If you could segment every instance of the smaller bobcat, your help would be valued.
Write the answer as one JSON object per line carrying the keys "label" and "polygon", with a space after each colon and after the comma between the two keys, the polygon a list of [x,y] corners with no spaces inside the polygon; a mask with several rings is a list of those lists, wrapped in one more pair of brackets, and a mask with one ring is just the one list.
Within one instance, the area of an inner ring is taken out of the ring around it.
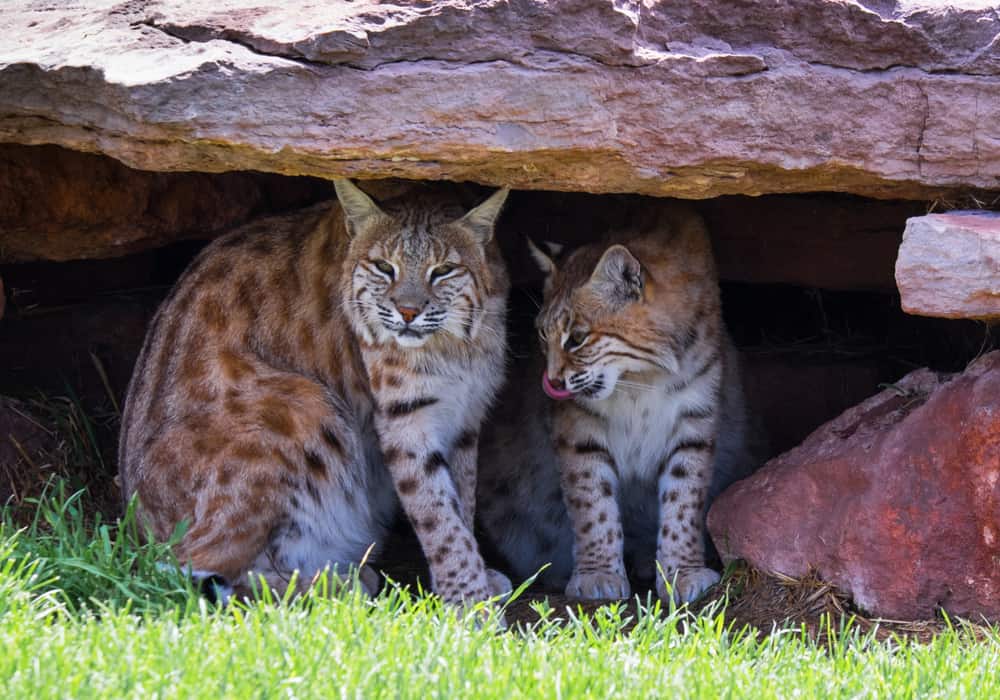
{"label": "smaller bobcat", "polygon": [[[692,601],[719,579],[718,574],[705,566],[704,522],[707,501],[748,468],[742,397],[736,354],[722,323],[718,285],[708,237],[700,219],[690,211],[659,202],[646,211],[634,225],[608,238],[612,243],[587,245],[554,261],[532,245],[534,255],[546,273],[545,300],[536,322],[546,356],[544,363],[525,363],[511,380],[481,445],[479,502],[482,530],[520,578],[530,576],[545,564],[552,564],[540,577],[543,584],[564,586],[568,596],[583,598],[620,598],[631,594],[624,559],[629,558],[636,577],[651,580],[661,566],[679,601]],[[656,577],[659,596],[668,594],[662,575]]]}
{"label": "smaller bobcat", "polygon": [[[154,318],[130,384],[120,440],[120,464],[124,495],[139,494],[141,516],[158,538],[165,539],[182,520],[190,525],[175,551],[179,559],[214,582],[220,577],[244,595],[253,576],[263,576],[272,587],[285,588],[296,570],[302,589],[323,569],[360,564],[367,551],[379,546],[401,502],[429,561],[434,590],[449,602],[474,602],[510,589],[505,577],[485,569],[472,532],[477,442],[481,421],[503,379],[507,275],[492,229],[508,192],[502,189],[468,213],[434,191],[385,203],[383,209],[347,180],[336,181],[340,206],[323,205],[306,214],[265,220],[224,236],[207,247],[184,274]],[[366,566],[361,583],[371,591],[377,581]]]}

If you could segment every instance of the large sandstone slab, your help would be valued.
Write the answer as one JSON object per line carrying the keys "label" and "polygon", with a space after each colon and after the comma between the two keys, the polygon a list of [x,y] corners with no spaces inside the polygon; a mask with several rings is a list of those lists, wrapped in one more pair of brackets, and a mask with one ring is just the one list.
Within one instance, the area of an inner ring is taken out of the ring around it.
{"label": "large sandstone slab", "polygon": [[509,0],[266,3],[243,0],[82,0],[67,4],[30,0],[0,6],[0,140],[27,144],[50,143],[112,155],[131,166],[149,170],[261,170],[289,174],[467,180],[525,188],[639,193],[699,198],[728,194],[835,190],[882,197],[925,197],[952,188],[1000,188],[1000,21],[996,5],[984,2],[799,0],[777,3],[743,1]]}
{"label": "large sandstone slab", "polygon": [[903,309],[912,314],[937,317],[1000,320],[1000,213],[979,211],[959,211],[911,218],[907,222],[895,267],[895,274]]}
{"label": "large sandstone slab", "polygon": [[959,375],[941,375],[922,368],[819,428],[802,445],[770,461],[760,471],[730,488],[712,505],[707,524],[719,552],[727,561],[741,557],[760,569],[800,577],[812,572],[850,593],[861,608],[875,615],[895,619],[926,619],[942,608],[952,615],[1000,620],[1000,355],[1000,350],[981,357]]}

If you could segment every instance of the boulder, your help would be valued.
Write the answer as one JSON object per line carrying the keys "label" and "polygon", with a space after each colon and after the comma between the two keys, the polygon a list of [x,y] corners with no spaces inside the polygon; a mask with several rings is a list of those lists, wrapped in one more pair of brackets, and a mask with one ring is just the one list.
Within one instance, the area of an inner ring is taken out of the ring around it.
{"label": "boulder", "polygon": [[68,4],[31,0],[0,5],[0,33],[13,39],[0,45],[0,142],[47,143],[110,155],[137,169],[201,171],[256,170],[287,174],[463,180],[528,189],[628,192],[693,198],[773,192],[840,191],[879,197],[925,198],[956,188],[1000,188],[1000,142],[993,126],[1000,122],[1000,25],[996,7],[982,2],[795,0],[780,3],[704,0],[669,3],[610,0],[459,0],[288,4],[225,0],[207,4],[196,0],[84,0]]}
{"label": "boulder", "polygon": [[1000,213],[981,211],[956,211],[943,214],[934,214],[908,219],[896,262],[895,275],[903,310],[915,315],[992,320],[1000,320]]}
{"label": "boulder", "polygon": [[814,573],[850,594],[860,608],[876,616],[895,619],[927,619],[942,608],[952,615],[1000,620],[1000,354],[998,350],[977,359],[960,375],[943,375],[922,368],[816,430],[802,445],[774,459],[751,477],[734,485],[713,504],[708,517],[709,530],[723,560],[744,559],[757,568],[798,578]]}

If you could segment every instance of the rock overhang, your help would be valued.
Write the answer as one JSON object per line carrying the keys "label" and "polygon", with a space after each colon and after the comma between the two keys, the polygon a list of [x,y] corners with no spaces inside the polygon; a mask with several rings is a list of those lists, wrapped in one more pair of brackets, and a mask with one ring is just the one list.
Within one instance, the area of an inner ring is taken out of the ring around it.
{"label": "rock overhang", "polygon": [[258,170],[300,175],[465,180],[523,188],[707,198],[725,194],[837,191],[887,198],[927,198],[958,189],[1000,189],[1000,4],[802,0],[778,4],[694,1],[690,3],[559,1],[444,0],[432,3],[299,3],[294,6],[228,0],[208,6],[187,0],[121,2],[89,0],[63,9],[36,1],[0,9],[0,25],[10,40],[0,47],[0,141],[55,144],[110,155],[135,168],[150,170]]}

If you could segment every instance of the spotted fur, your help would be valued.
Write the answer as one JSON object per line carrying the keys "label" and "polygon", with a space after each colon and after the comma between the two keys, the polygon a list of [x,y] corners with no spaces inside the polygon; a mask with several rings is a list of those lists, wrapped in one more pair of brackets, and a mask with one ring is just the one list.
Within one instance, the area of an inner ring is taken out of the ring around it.
{"label": "spotted fur", "polygon": [[[658,570],[657,591],[665,597],[671,580],[677,600],[690,601],[719,579],[716,572],[706,567],[703,518],[710,496],[751,467],[745,448],[745,428],[737,358],[721,320],[719,290],[708,238],[701,220],[689,210],[663,203],[652,206],[625,229],[611,234],[606,242],[585,246],[554,260],[536,249],[536,257],[547,273],[544,303],[536,321],[545,356],[519,366],[484,437],[480,470],[480,514],[485,534],[520,579],[549,564],[541,579],[548,585],[564,587],[567,595],[584,598],[619,598],[631,594],[626,561],[637,578],[651,581]],[[572,396],[556,402],[543,394],[541,382],[544,370],[553,393]]]}
{"label": "spotted fur", "polygon": [[[303,586],[322,570],[359,564],[371,547],[376,553],[400,503],[412,522],[430,564],[433,588],[451,602],[482,600],[508,583],[485,569],[472,533],[476,456],[480,423],[502,380],[507,275],[492,233],[507,190],[500,191],[468,213],[436,194],[406,198],[379,206],[347,180],[336,182],[340,206],[320,205],[302,226],[301,217],[274,218],[224,236],[206,248],[181,278],[153,320],[130,386],[120,444],[120,466],[125,495],[139,495],[142,516],[157,537],[166,538],[182,520],[189,526],[176,551],[181,562],[207,576],[218,576],[245,592],[251,572],[283,590],[296,570]],[[364,587],[374,589],[373,572],[363,570]]]}

